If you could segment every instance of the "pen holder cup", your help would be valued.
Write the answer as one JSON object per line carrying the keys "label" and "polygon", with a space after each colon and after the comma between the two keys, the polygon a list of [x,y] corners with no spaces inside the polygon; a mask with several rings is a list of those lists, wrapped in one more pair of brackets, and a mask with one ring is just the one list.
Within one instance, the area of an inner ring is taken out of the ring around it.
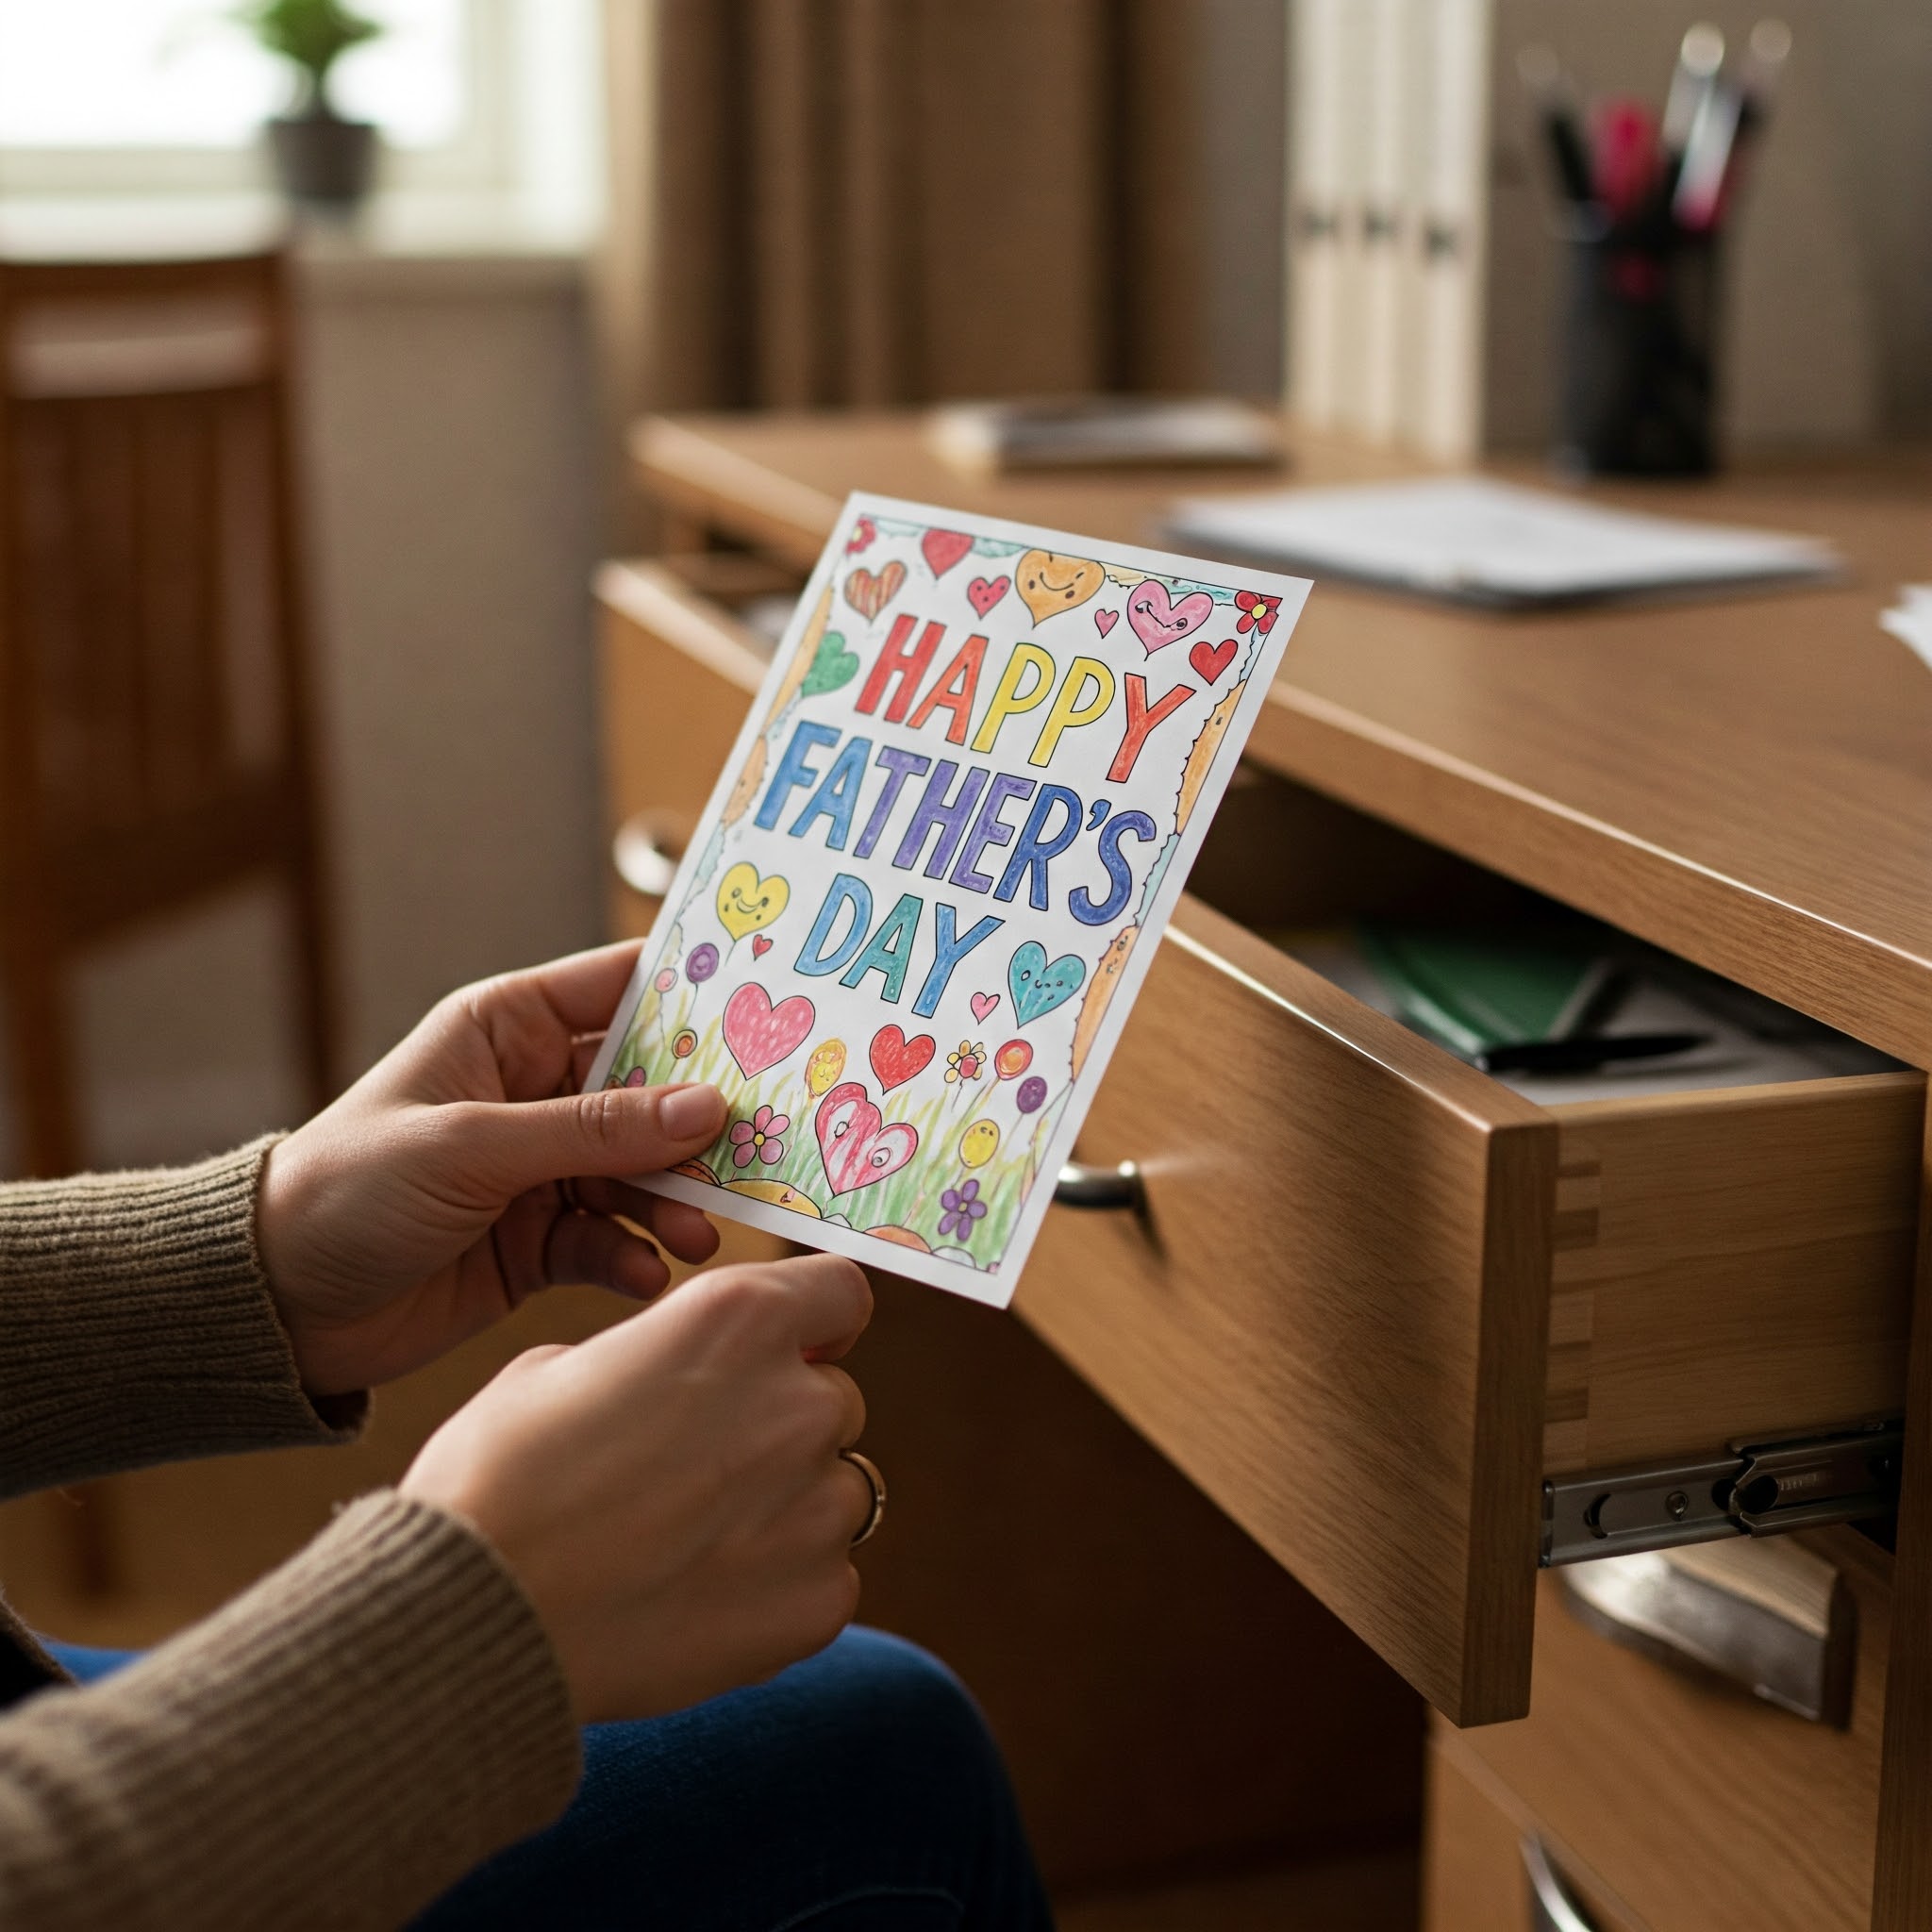
{"label": "pen holder cup", "polygon": [[1637,239],[1614,229],[1582,225],[1566,238],[1570,287],[1562,314],[1559,463],[1583,474],[1660,476],[1707,475],[1716,466],[1714,425],[1716,323],[1714,248],[1707,238]]}

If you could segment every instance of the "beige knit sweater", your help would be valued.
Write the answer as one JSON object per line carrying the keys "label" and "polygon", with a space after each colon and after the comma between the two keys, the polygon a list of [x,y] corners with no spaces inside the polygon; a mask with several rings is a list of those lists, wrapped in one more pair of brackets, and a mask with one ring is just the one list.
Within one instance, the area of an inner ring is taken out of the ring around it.
{"label": "beige knit sweater", "polygon": [[[42,1932],[389,1926],[402,1923],[486,1856],[556,1817],[578,1777],[578,1742],[559,1666],[531,1606],[485,1542],[453,1517],[389,1491],[360,1500],[300,1555],[221,1612],[104,1683],[75,1689],[8,1611],[0,1614],[0,1926]],[[266,1142],[193,1168],[0,1188],[0,1491],[9,1495],[154,1462],[277,1445],[343,1441],[359,1425],[362,1397],[320,1409],[304,1396],[254,1248],[254,1202]]]}

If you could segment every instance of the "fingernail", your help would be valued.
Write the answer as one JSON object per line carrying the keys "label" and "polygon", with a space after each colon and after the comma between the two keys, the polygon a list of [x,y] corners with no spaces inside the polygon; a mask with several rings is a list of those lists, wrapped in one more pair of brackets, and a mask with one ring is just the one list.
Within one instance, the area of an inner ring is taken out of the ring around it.
{"label": "fingernail", "polygon": [[724,1108],[723,1096],[715,1087],[700,1084],[682,1087],[666,1094],[662,1100],[660,1117],[665,1131],[673,1137],[681,1139],[713,1135],[722,1119]]}

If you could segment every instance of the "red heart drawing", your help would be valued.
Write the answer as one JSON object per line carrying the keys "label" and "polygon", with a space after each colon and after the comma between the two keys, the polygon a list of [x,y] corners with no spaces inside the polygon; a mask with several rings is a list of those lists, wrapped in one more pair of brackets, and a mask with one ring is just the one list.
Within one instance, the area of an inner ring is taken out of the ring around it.
{"label": "red heart drawing", "polygon": [[1000,995],[996,993],[976,992],[971,996],[970,1004],[975,1023],[983,1023],[1000,1003]]}
{"label": "red heart drawing", "polygon": [[1150,576],[1135,587],[1129,595],[1127,609],[1129,623],[1149,655],[1200,628],[1214,613],[1213,598],[1206,591],[1191,591],[1173,601],[1163,584]]}
{"label": "red heart drawing", "polygon": [[891,1024],[880,1028],[870,1044],[869,1058],[883,1091],[890,1091],[916,1075],[930,1063],[936,1051],[936,1043],[931,1035],[919,1035],[908,1041],[899,1025]]}
{"label": "red heart drawing", "polygon": [[849,604],[869,621],[874,620],[903,586],[907,574],[905,563],[895,559],[886,564],[875,574],[863,566],[849,573],[845,580],[844,594]]}
{"label": "red heart drawing", "polygon": [[1119,610],[1104,608],[1094,611],[1094,622],[1099,634],[1104,638],[1108,635],[1119,619]]}
{"label": "red heart drawing", "polygon": [[753,1077],[784,1060],[804,1041],[815,1021],[814,1004],[803,995],[792,995],[774,1006],[762,984],[748,980],[735,990],[724,1006],[722,1024],[723,1040],[745,1077]]}
{"label": "red heart drawing", "polygon": [[1233,659],[1238,647],[1237,641],[1230,639],[1216,646],[1210,646],[1205,639],[1195,641],[1190,652],[1189,663],[1206,682],[1211,685],[1226,671]]}
{"label": "red heart drawing", "polygon": [[969,534],[941,529],[928,529],[920,541],[922,553],[936,578],[941,577],[971,551],[974,540]]}
{"label": "red heart drawing", "polygon": [[846,554],[850,555],[861,553],[875,540],[877,534],[876,525],[869,516],[858,520],[846,545]]}
{"label": "red heart drawing", "polygon": [[1010,577],[1003,575],[993,580],[976,576],[968,586],[967,594],[977,614],[983,619],[991,608],[999,603],[1010,587]]}
{"label": "red heart drawing", "polygon": [[763,934],[753,936],[752,948],[755,958],[760,958],[771,949],[773,942],[769,937]]}
{"label": "red heart drawing", "polygon": [[827,1179],[836,1197],[873,1184],[900,1170],[911,1159],[920,1142],[917,1129],[908,1123],[884,1124],[879,1108],[872,1103],[862,1083],[851,1081],[835,1086],[822,1100],[814,1116],[814,1128]]}

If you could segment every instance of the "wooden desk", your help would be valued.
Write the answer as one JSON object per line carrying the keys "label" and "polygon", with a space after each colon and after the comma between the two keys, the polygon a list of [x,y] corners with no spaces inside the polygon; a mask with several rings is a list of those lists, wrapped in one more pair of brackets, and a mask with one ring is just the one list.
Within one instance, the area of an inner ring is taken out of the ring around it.
{"label": "wooden desk", "polygon": [[[1224,807],[1225,838],[1294,835],[1298,864],[1331,894],[1238,904],[1208,854],[1156,971],[1168,1000],[1231,999],[1302,1109],[1260,1157],[1307,1256],[1287,1262],[1219,1249],[1208,1191],[1168,1182],[1163,1224],[1207,1245],[1212,1266],[1147,1260],[1132,1231],[1097,1225],[1041,1241],[1019,1310],[1110,1402],[1444,1709],[1464,1723],[1513,1715],[1527,1699],[1533,1564],[1524,1561],[1539,1471],[1595,1464],[1567,1401],[1605,1441],[1660,1452],[1778,1421],[1812,1425],[1901,1405],[1924,1146],[1924,1077],[1910,1073],[1611,1114],[1533,1109],[1361,1010],[1256,937],[1368,878],[1476,893],[1507,880],[1537,889],[1810,1013],[1922,1069],[1932,1064],[1932,681],[1875,624],[1898,581],[1924,573],[1932,463],[1908,458],[1640,494],[1643,506],[1815,531],[1838,541],[1853,565],[1841,587],[1500,619],[1324,586],[1311,602],[1248,751],[1261,782]],[[1176,477],[969,482],[934,461],[908,418],[661,419],[640,427],[635,456],[686,550],[724,538],[801,573],[814,559],[847,489],[861,487],[1128,541],[1151,541]],[[1915,1480],[1902,1525],[1895,1599],[1872,1924],[1890,1931],[1932,1923],[1932,1502]],[[606,604],[672,646],[653,663],[710,691],[665,752],[709,776],[761,667],[715,602],[650,575],[612,571]],[[1117,1063],[1092,1120],[1095,1153],[1147,1152],[1152,1123],[1171,1171],[1211,1127]],[[1632,1399],[1676,1375],[1686,1406],[1668,1424],[1611,1401],[1603,1316],[1641,1305],[1658,1326],[1698,1331],[1629,1350]],[[1294,472],[1309,482],[1393,475],[1392,459],[1297,437]],[[1374,1343],[1389,1414],[1374,1431],[1345,1372]],[[1309,1417],[1341,1397],[1347,1454],[1329,1463]],[[1912,1442],[1924,1447],[1932,1357],[1912,1385]],[[1391,1494],[1417,1443],[1449,1452]],[[1844,1373],[1820,1413],[1780,1410]],[[1594,1346],[1599,1361],[1575,1396],[1563,1377]],[[1272,1377],[1241,1386],[1249,1354],[1268,1358]],[[1352,1158],[1308,1181],[1333,1140]],[[1783,1381],[1764,1372],[1786,1332]]]}

